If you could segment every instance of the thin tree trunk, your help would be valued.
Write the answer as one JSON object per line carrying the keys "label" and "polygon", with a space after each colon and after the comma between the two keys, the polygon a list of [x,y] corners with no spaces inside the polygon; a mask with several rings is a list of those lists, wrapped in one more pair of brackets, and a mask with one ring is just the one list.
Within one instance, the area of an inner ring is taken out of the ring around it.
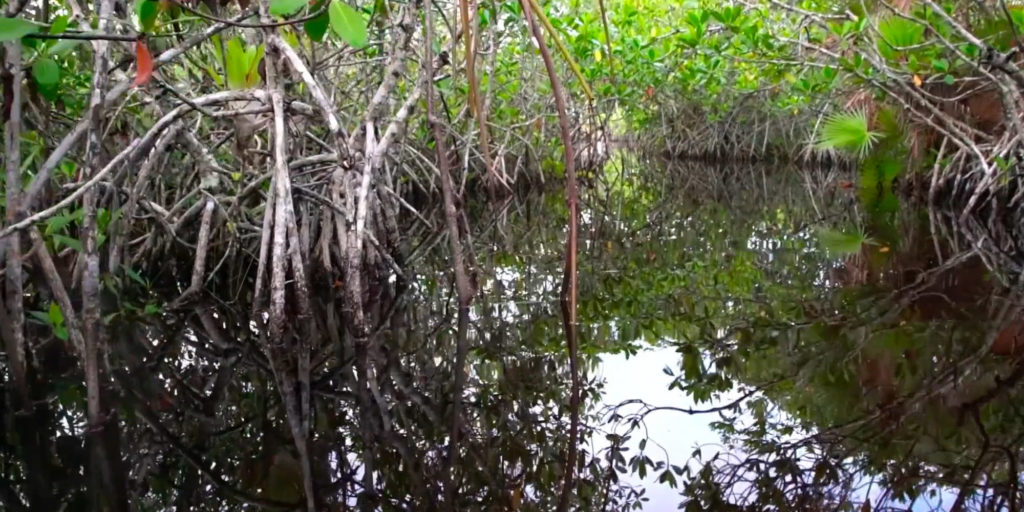
{"label": "thin tree trunk", "polygon": [[[469,309],[474,293],[474,288],[466,269],[458,221],[458,212],[454,196],[454,187],[451,176],[451,168],[444,130],[436,115],[435,92],[433,86],[433,29],[432,6],[428,4],[425,13],[426,53],[424,68],[426,74],[427,118],[432,129],[440,174],[445,215],[459,307],[456,337],[456,358],[453,366],[454,382],[452,393],[452,421],[449,437],[449,445],[445,470],[445,494],[446,510],[457,510],[458,495],[454,469],[457,462],[461,422],[462,394],[466,379],[465,370]],[[463,35],[469,41],[467,24]],[[467,42],[467,52],[471,45]]]}
{"label": "thin tree trunk", "polygon": [[531,0],[520,0],[526,20],[540,51],[552,88],[558,114],[564,153],[567,205],[569,213],[565,263],[560,300],[571,373],[569,443],[557,508],[559,512],[567,510],[574,483],[579,427],[580,380],[578,366],[577,325],[577,256],[578,234],[578,189],[575,168],[575,160],[564,92],[549,51],[531,8],[537,5]]}
{"label": "thin tree trunk", "polygon": [[[266,206],[274,209],[270,264],[271,281],[270,288],[269,343],[268,356],[275,375],[301,468],[307,511],[314,512],[318,509],[315,485],[309,448],[308,364],[304,375],[301,361],[308,360],[308,341],[293,342],[304,337],[303,333],[287,328],[286,305],[286,280],[289,266],[292,270],[294,298],[298,304],[299,315],[298,328],[303,329],[308,320],[308,299],[304,267],[301,258],[292,200],[291,179],[287,162],[288,138],[282,88],[278,66],[281,59],[280,48],[273,43],[276,36],[275,29],[268,26],[262,30],[266,53],[266,83],[273,110],[272,136],[275,196],[275,202]],[[261,20],[269,25],[272,21],[269,11],[269,0],[261,0],[259,4]]]}
{"label": "thin tree trunk", "polygon": [[[103,399],[104,380],[100,367],[101,353],[104,349],[100,304],[100,257],[98,247],[97,221],[98,193],[96,187],[89,187],[83,197],[84,216],[82,222],[85,270],[82,275],[82,291],[83,301],[82,322],[85,352],[83,360],[87,395],[88,444],[90,448],[90,476],[93,501],[97,510],[125,511],[129,510],[122,477],[116,470],[120,465],[120,453],[111,452],[115,447],[116,432],[109,436],[107,429],[116,428],[116,418],[109,415]],[[103,98],[107,83],[109,41],[94,40],[93,90],[90,99],[84,179],[88,180],[102,168]],[[97,32],[106,33],[113,11],[113,0],[99,0]]]}
{"label": "thin tree trunk", "polygon": [[[55,506],[50,479],[50,468],[45,457],[47,429],[40,428],[37,419],[44,416],[45,400],[36,406],[32,400],[25,349],[24,296],[21,233],[15,231],[6,241],[6,300],[0,300],[4,326],[0,330],[14,391],[9,399],[12,425],[23,443],[23,455],[28,483],[27,498],[32,510],[53,510]],[[14,222],[22,196],[20,143],[22,114],[21,84],[24,78],[22,67],[22,47],[19,40],[4,44],[4,61],[2,70],[4,94],[9,103],[3,106],[7,115],[4,121],[4,157],[6,165],[6,221],[8,225]]]}

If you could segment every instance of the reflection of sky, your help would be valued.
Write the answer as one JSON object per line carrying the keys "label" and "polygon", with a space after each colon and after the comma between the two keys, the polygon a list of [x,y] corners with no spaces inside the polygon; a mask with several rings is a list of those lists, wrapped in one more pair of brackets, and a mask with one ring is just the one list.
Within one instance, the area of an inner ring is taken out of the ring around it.
{"label": "reflection of sky", "polygon": [[[630,399],[640,399],[652,405],[699,409],[713,407],[737,399],[738,394],[727,394],[710,404],[695,404],[691,397],[677,390],[669,390],[668,385],[673,379],[661,371],[666,366],[676,370],[679,365],[679,356],[674,349],[664,347],[642,351],[631,357],[621,354],[604,354],[597,371],[597,377],[605,381],[603,398],[599,407],[613,406]],[[635,433],[627,444],[629,451],[623,454],[627,460],[638,451],[638,442],[645,437],[649,438],[646,450],[653,461],[665,460],[680,466],[688,462],[696,447],[702,447],[701,459],[705,461],[723,449],[718,433],[709,424],[719,418],[717,414],[691,415],[673,411],[662,411],[648,415],[645,421],[646,429]],[[644,504],[644,510],[653,511],[675,510],[682,500],[677,489],[657,482],[659,472],[649,470],[645,480],[633,473],[620,475],[622,483],[647,489],[645,495],[650,500]],[[908,509],[914,512],[949,510],[956,498],[955,491],[944,489],[931,499],[925,493]],[[867,493],[876,504],[885,487],[878,484],[868,485],[865,479],[854,493],[855,500]],[[609,445],[602,432],[595,433],[592,440],[594,453],[598,453]],[[636,411],[636,405],[621,409],[625,413]],[[907,505],[889,501],[890,506]],[[678,478],[680,486],[685,478]]]}
{"label": "reflection of sky", "polygon": [[[723,273],[731,268],[724,265],[740,252],[753,255],[752,262],[758,272],[750,285],[752,294],[766,293],[761,288],[773,286],[773,293],[791,287],[783,296],[793,303],[806,295],[824,292],[828,285],[828,269],[842,258],[824,253],[816,241],[815,226],[822,224],[823,215],[816,204],[810,209],[802,192],[791,195],[788,188],[769,192],[766,185],[763,197],[755,195],[751,200],[731,198],[735,204],[726,205],[723,219],[714,208],[684,215],[682,205],[671,205],[654,217],[648,212],[643,223],[618,220],[613,213],[606,218],[596,215],[605,229],[598,232],[609,239],[581,240],[584,255],[592,244],[600,249],[606,242],[628,250],[648,250],[659,257],[666,257],[682,247],[704,253],[691,257]],[[658,348],[641,352],[630,357],[623,353],[602,354],[596,377],[604,380],[604,392],[598,408],[613,406],[627,400],[641,400],[651,405],[684,408],[709,408],[734,400],[738,394],[729,392],[711,403],[695,404],[689,394],[667,388],[673,379],[661,371],[666,366],[679,371],[679,356],[674,348]],[[687,463],[696,447],[703,447],[701,460],[705,461],[723,449],[719,435],[710,425],[721,418],[717,414],[691,415],[675,411],[659,411],[646,416],[644,428],[632,433],[624,457],[628,460],[637,453],[640,439],[648,438],[646,452],[651,459],[681,466]],[[660,472],[649,469],[645,480],[633,473],[619,475],[624,484],[646,488],[646,511],[676,510],[682,499],[678,490],[657,482]],[[719,303],[726,314],[741,311],[747,297],[743,292],[739,276],[730,275],[734,289],[727,289]],[[921,496],[908,510],[948,510],[956,495],[946,490],[931,499]],[[885,492],[885,484],[868,485],[866,477],[852,494],[854,500],[867,495],[875,505]],[[611,338],[635,347],[645,345],[643,340],[627,340],[619,328],[627,318],[615,318],[608,321]],[[505,282],[507,291],[512,289],[521,272],[515,266],[496,271],[496,277]],[[604,437],[610,425],[601,425],[591,440],[593,453],[598,454],[610,444]],[[836,223],[850,213],[843,202],[823,204],[831,214],[829,223]],[[543,282],[543,292],[527,297],[543,300],[558,292],[558,280],[553,278]],[[595,272],[628,274],[629,268],[612,265],[596,268]],[[626,414],[640,410],[641,404],[632,404],[619,411]],[[583,227],[592,224],[591,212],[583,209]],[[792,435],[793,440],[808,433],[799,432]],[[587,325],[586,315],[581,315],[581,325]],[[749,416],[741,416],[740,423],[745,423]],[[896,507],[901,504],[890,501],[888,505]],[[830,210],[845,213],[841,217]],[[682,485],[685,476],[676,479]]]}
{"label": "reflection of sky", "polygon": [[[628,358],[623,354],[609,354],[602,356],[602,363],[598,370],[598,377],[606,379],[602,406],[611,406],[630,399],[641,399],[652,405],[669,405],[681,407],[697,407],[691,398],[677,390],[669,391],[668,386],[672,379],[661,371],[667,365],[673,369],[678,368],[679,357],[673,348],[660,348],[641,352]],[[685,464],[697,446],[709,445],[703,451],[705,461],[718,450],[719,435],[710,428],[709,423],[718,419],[717,415],[688,415],[675,412],[665,411],[651,414],[646,418],[647,434],[650,439],[646,450],[654,461],[663,460],[667,451],[670,463],[680,465]],[[645,509],[654,511],[675,510],[681,499],[678,494],[678,490],[657,482],[658,472],[649,471],[644,482],[635,474],[621,475],[624,483],[644,486],[647,490],[645,495],[651,500],[645,504]],[[637,451],[637,445],[643,435],[636,432],[626,446],[630,448],[624,455],[627,459]],[[593,441],[597,450],[609,445],[603,434],[597,434]]]}

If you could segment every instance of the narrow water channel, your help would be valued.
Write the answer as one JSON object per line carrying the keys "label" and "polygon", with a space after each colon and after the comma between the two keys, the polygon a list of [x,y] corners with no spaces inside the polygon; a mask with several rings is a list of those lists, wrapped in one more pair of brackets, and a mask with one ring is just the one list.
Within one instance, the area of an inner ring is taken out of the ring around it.
{"label": "narrow water channel", "polygon": [[[633,173],[630,166],[656,165],[627,161],[585,195],[580,311],[583,346],[593,357],[588,373],[592,386],[589,453],[620,471],[616,491],[623,503],[639,499],[648,510],[671,510],[686,502],[689,510],[733,510],[724,504],[770,504],[791,509],[873,503],[874,509],[929,510],[1012,508],[1022,417],[1015,402],[1024,373],[1018,236],[997,217],[957,220],[957,211],[922,207],[892,190],[860,187],[841,171],[753,165],[718,166],[679,164]],[[506,287],[525,302],[552,300],[561,226],[535,226],[527,220],[510,252],[497,254],[519,261],[519,272],[508,270]],[[541,320],[534,316],[517,324],[536,337]],[[534,208],[559,208],[558,198],[543,197]],[[554,302],[549,302],[548,329],[554,325]]]}
{"label": "narrow water channel", "polygon": [[[620,154],[583,186],[580,230],[579,321],[583,376],[582,431],[572,510],[590,511],[649,510],[1017,510],[1024,417],[1020,409],[1024,359],[1020,237],[1002,214],[961,218],[957,209],[924,208],[896,190],[864,186],[846,171],[791,166],[672,164]],[[556,511],[569,436],[569,372],[559,302],[567,214],[562,191],[553,185],[548,192],[522,195],[500,203],[467,197],[464,222],[470,271],[478,289],[469,318],[466,367],[456,368],[457,305],[441,208],[437,202],[409,196],[398,260],[374,266],[366,293],[374,329],[365,343],[347,336],[339,282],[314,299],[311,323],[325,341],[311,349],[309,460],[320,500],[363,511],[441,510]],[[188,268],[161,265],[139,269],[137,295],[108,297],[122,309],[107,318],[118,435],[104,441],[120,451],[128,492],[137,510],[166,510],[169,502],[204,511],[294,509],[303,497],[303,479],[281,395],[261,347],[267,334],[250,317],[244,268],[227,265],[212,276],[209,295],[176,304]],[[64,358],[53,327],[40,321],[28,325],[49,375],[39,386],[47,396],[30,418],[37,445],[50,446],[47,478],[63,500],[88,511],[85,388]],[[13,457],[31,455],[24,435],[9,435],[0,448]],[[5,481],[20,482],[29,477],[14,465]],[[465,369],[465,386],[455,393],[455,375]],[[453,422],[455,395],[462,411]]]}

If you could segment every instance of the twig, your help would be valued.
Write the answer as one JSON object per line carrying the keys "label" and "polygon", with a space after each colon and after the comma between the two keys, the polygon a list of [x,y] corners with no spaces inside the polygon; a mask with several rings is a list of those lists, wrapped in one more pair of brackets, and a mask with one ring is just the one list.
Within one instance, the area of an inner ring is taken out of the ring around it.
{"label": "twig", "polygon": [[213,117],[213,113],[201,106],[197,104],[182,94],[175,88],[158,77],[153,76],[153,79],[160,87],[193,109],[209,117]]}
{"label": "twig", "polygon": [[24,37],[31,39],[66,40],[101,41],[135,42],[139,39],[139,35],[125,34],[112,34],[93,32],[76,33],[67,32],[59,34],[39,33],[28,34]]}
{"label": "twig", "polygon": [[[330,2],[324,2],[324,5],[318,10],[307,16],[295,19],[278,22],[246,23],[239,21],[220,18],[204,13],[193,8],[180,1],[173,2],[185,11],[196,16],[207,20],[225,24],[235,27],[242,28],[273,28],[298,24],[315,19],[327,12]],[[243,15],[241,19],[246,19],[255,15],[257,13],[251,10]]]}

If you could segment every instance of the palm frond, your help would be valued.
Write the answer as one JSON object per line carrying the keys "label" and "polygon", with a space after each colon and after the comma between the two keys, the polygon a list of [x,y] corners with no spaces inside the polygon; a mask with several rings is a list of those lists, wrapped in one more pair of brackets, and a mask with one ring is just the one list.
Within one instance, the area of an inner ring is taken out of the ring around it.
{"label": "palm frond", "polygon": [[861,110],[855,110],[833,114],[827,119],[823,125],[816,144],[819,149],[839,149],[849,151],[859,156],[864,156],[881,136],[882,134],[868,130],[867,113]]}
{"label": "palm frond", "polygon": [[914,46],[924,42],[925,26],[912,20],[893,15],[882,19],[878,24],[878,30],[881,40],[878,44],[878,49],[883,56],[889,59],[894,58],[901,49]]}

